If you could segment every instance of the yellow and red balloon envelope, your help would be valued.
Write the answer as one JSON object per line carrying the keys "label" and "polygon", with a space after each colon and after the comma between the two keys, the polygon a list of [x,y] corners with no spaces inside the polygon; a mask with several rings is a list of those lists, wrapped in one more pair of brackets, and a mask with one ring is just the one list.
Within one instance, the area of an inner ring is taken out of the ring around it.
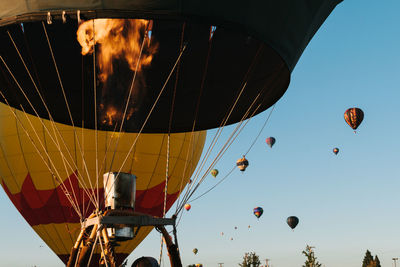
{"label": "yellow and red balloon envelope", "polygon": [[[127,154],[127,159],[121,171],[135,174],[137,178],[137,185],[135,210],[155,216],[163,216],[167,140],[167,134],[141,134],[136,145],[129,155],[128,152],[137,134],[98,131],[97,157],[99,158],[99,182],[96,181],[96,158],[95,131],[58,123],[43,119],[44,127],[38,118],[0,103],[0,161],[1,185],[17,209],[34,230],[65,264],[80,229],[80,218],[68,200],[65,191],[70,194],[86,217],[93,211],[93,206],[84,192],[84,188],[97,193],[98,188],[101,204],[103,197],[103,187],[102,174],[109,171],[118,171]],[[192,138],[190,133],[179,133],[171,134],[170,139],[169,175],[166,208],[170,208],[183,188],[188,182],[201,155],[206,135],[206,131],[195,132]],[[117,262],[122,262],[149,233],[153,227],[142,227],[135,238],[116,247]],[[56,125],[64,140],[65,145],[54,129]],[[42,160],[31,141],[37,144],[38,151],[46,160]],[[50,172],[46,164],[52,166],[53,171],[60,181]],[[86,185],[79,184],[78,177],[83,177]],[[114,147],[119,137],[119,144],[114,156]],[[27,130],[32,140],[28,137],[21,125]],[[55,145],[58,141],[52,142],[52,138],[59,141],[60,146]]]}

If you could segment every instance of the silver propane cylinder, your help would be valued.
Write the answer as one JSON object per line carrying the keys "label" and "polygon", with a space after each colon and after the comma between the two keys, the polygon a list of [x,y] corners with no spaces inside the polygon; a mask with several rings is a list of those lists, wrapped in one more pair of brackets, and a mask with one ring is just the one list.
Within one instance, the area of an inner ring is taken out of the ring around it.
{"label": "silver propane cylinder", "polygon": [[[103,175],[104,189],[104,193],[105,205],[106,209],[129,209],[133,210],[135,204],[136,182],[136,176],[132,174],[124,173],[110,172]],[[134,232],[132,227],[123,227],[119,227],[107,228],[107,230],[109,237],[118,241],[123,241],[132,239],[134,236]]]}

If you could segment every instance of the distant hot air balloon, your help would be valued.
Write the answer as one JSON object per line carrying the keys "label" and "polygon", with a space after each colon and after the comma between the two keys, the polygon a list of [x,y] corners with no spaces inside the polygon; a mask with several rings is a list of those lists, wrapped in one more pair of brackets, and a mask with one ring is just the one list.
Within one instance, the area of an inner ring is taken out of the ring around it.
{"label": "distant hot air balloon", "polygon": [[263,208],[261,207],[257,207],[253,209],[253,211],[254,215],[258,218],[257,219],[261,217],[263,213]]}
{"label": "distant hot air balloon", "polygon": [[221,236],[225,235],[223,234],[225,233],[221,232]]}
{"label": "distant hot air balloon", "polygon": [[237,230],[237,226],[235,226],[234,229]]}
{"label": "distant hot air balloon", "polygon": [[217,169],[212,169],[214,170],[210,170],[212,171],[210,172],[213,177],[216,178],[219,172]]}
{"label": "distant hot air balloon", "polygon": [[296,227],[299,222],[299,219],[295,216],[291,216],[287,218],[287,223],[293,230]]}
{"label": "distant hot air balloon", "polygon": [[362,110],[358,108],[350,108],[346,110],[344,114],[344,118],[348,125],[354,130],[356,130],[363,120],[364,116],[364,114]]}
{"label": "distant hot air balloon", "polygon": [[231,242],[233,239],[234,238],[230,238]]}
{"label": "distant hot air balloon", "polygon": [[191,205],[189,204],[185,204],[184,208],[188,211],[191,209]]}
{"label": "distant hot air balloon", "polygon": [[250,227],[252,226],[248,225],[248,229],[252,228]]}
{"label": "distant hot air balloon", "polygon": [[270,146],[271,149],[274,144],[275,144],[276,140],[274,137],[269,137],[266,139],[266,143]]}
{"label": "distant hot air balloon", "polygon": [[339,151],[339,148],[334,148],[333,151],[334,154],[337,155]]}
{"label": "distant hot air balloon", "polygon": [[195,249],[194,247],[193,252],[195,255],[198,253],[198,249],[196,248]]}
{"label": "distant hot air balloon", "polygon": [[241,172],[245,171],[249,164],[248,160],[247,160],[244,155],[243,157],[237,160],[236,164],[240,171],[243,171]]}

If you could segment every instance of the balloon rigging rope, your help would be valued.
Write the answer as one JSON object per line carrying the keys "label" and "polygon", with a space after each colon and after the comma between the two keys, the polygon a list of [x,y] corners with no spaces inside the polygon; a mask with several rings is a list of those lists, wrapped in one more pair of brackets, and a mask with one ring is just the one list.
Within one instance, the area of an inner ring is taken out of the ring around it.
{"label": "balloon rigging rope", "polygon": [[166,212],[167,194],[168,187],[169,173],[169,165],[170,147],[170,134],[168,134],[167,141],[167,149],[166,166],[166,176],[165,180],[164,197],[163,215],[163,219],[165,216]]}
{"label": "balloon rigging rope", "polygon": [[[50,156],[47,151],[45,147],[41,141],[39,136],[36,130],[28,116],[24,109],[22,105],[20,106],[24,114],[26,119],[29,123],[32,129],[42,148],[45,152],[48,159],[50,162]],[[67,198],[68,199],[80,218],[82,218],[82,215],[80,211],[78,203],[75,203],[71,197],[68,190],[64,184],[63,184],[62,188],[64,188],[64,190],[63,191]],[[67,173],[66,163],[65,165],[65,160],[63,160],[64,166]],[[51,165],[53,165],[53,168],[56,169],[55,165],[51,160]],[[71,179],[69,179],[71,187],[72,189],[72,184],[70,180]],[[58,171],[57,172],[58,176],[61,177]]]}
{"label": "balloon rigging rope", "polygon": [[[122,163],[118,173],[120,173],[131,153],[133,148],[134,148],[138,139],[149,119],[162,94],[166,87],[177,65],[177,64],[180,60],[187,46],[185,45],[181,51],[177,59],[168,76],[159,93],[150,110],[146,117],[146,118],[141,127],[135,139],[129,149],[125,158]],[[114,182],[110,189],[112,189],[115,184],[115,180]]]}
{"label": "balloon rigging rope", "polygon": [[[83,152],[81,148],[79,139],[77,135],[74,123],[71,112],[69,106],[68,100],[67,100],[64,88],[59,72],[57,64],[52,48],[47,32],[44,22],[42,22],[42,24],[47,41],[52,58],[55,68],[62,91],[64,98],[71,122],[73,129],[75,139],[76,138],[80,152],[82,158],[84,158]],[[85,162],[85,167],[87,174],[89,183],[94,197],[94,190],[93,186],[91,182],[90,175],[87,168],[87,164]],[[94,204],[96,208],[98,208],[97,204]]]}
{"label": "balloon rigging rope", "polygon": [[237,97],[228,114],[223,121],[216,134],[212,143],[209,147],[207,152],[202,161],[201,165],[197,170],[195,176],[194,183],[191,184],[188,189],[185,193],[183,200],[178,209],[178,214],[183,208],[183,207],[195,190],[199,187],[200,183],[204,180],[204,178],[207,174],[206,172],[196,185],[192,191],[190,191],[193,187],[199,177],[200,172],[204,166],[206,161],[210,155],[210,154],[221,134],[223,129],[227,122],[235,107],[247,84],[248,83],[244,83]]}
{"label": "balloon rigging rope", "polygon": [[[186,176],[187,164],[188,166],[189,159],[189,155],[190,151],[192,152],[192,156],[190,162],[190,168],[189,172],[191,172],[193,164],[193,156],[195,147],[192,143],[194,134],[195,127],[197,122],[197,118],[200,105],[201,98],[204,87],[205,81],[207,75],[210,55],[211,55],[212,41],[214,39],[210,39],[212,40],[209,40],[209,44],[207,54],[206,61],[202,77],[199,94],[196,105],[196,110],[189,141],[189,145],[187,153],[184,167],[181,180],[179,192],[183,191],[182,190],[183,185],[183,181]],[[179,194],[176,206],[176,209],[175,214],[176,212],[177,214],[179,205],[180,199],[181,194]],[[183,27],[181,39],[181,46],[183,42],[183,35],[185,27],[184,23]],[[192,146],[192,150],[190,150],[191,145]]]}
{"label": "balloon rigging rope", "polygon": [[[101,238],[99,241],[100,234],[99,236],[99,232],[97,232],[95,240],[92,246],[91,254],[90,254],[87,264],[87,266],[90,266],[91,260],[98,241],[101,242],[102,242]],[[78,257],[77,258],[78,260]]]}
{"label": "balloon rigging rope", "polygon": [[[136,65],[134,75],[131,83],[124,110],[122,120],[120,125],[114,150],[112,158],[110,165],[109,172],[111,172],[116,153],[120,138],[120,134],[122,131],[130,101],[134,86],[135,81],[137,76],[137,74],[140,64],[145,42],[147,40],[148,36],[148,27],[142,42]],[[108,175],[106,183],[108,182],[109,176],[110,175]],[[110,141],[111,143],[111,138]]]}
{"label": "balloon rigging rope", "polygon": [[[36,110],[24,91],[20,84],[18,82],[16,78],[13,74],[11,70],[9,68],[2,56],[0,56],[0,58],[5,66],[17,85],[17,86],[20,90],[31,107],[35,113],[38,118],[39,116]],[[48,129],[43,122],[41,119],[39,120],[51,139],[59,151],[61,151],[61,149],[57,140],[57,143],[53,138]],[[60,153],[60,154],[64,161],[65,159],[65,157],[63,153],[61,152]],[[68,161],[69,160],[66,160],[71,170],[73,170]],[[8,101],[7,100],[3,94],[2,94],[6,101]],[[56,173],[61,177],[58,172]],[[67,175],[69,179],[70,179],[69,175]],[[34,127],[33,129],[35,131],[36,131]],[[70,155],[69,153],[70,157],[73,157]],[[45,147],[44,150],[46,151]],[[67,150],[68,152],[70,151],[68,150]],[[80,213],[77,214],[80,215]],[[50,156],[49,159],[50,161]],[[90,198],[90,193],[89,196]]]}
{"label": "balloon rigging rope", "polygon": [[258,134],[255,138],[253,142],[252,143],[249,148],[244,155],[247,155],[251,150],[260,136],[265,127],[269,120],[275,108],[276,104],[276,102],[272,107],[272,108],[267,117],[265,121]]}
{"label": "balloon rigging rope", "polygon": [[[254,140],[245,154],[246,155],[250,152],[256,142],[264,129],[272,114],[274,110],[276,104],[274,104],[265,121],[263,125],[259,131],[258,135],[256,136]],[[224,181],[227,178],[231,175],[234,169],[236,169],[236,166],[234,166],[229,173],[222,178],[218,183],[210,188],[200,195],[193,199],[187,202],[189,203],[193,202],[198,199],[202,197],[211,191]]]}
{"label": "balloon rigging rope", "polygon": [[[40,98],[44,106],[47,111],[53,130],[56,140],[56,142],[53,137],[50,133],[48,129],[43,122],[43,120],[40,121],[43,127],[59,151],[62,158],[65,159],[65,157],[58,142],[58,138],[56,134],[56,129],[58,134],[58,135],[62,141],[69,157],[75,165],[76,170],[78,168],[72,157],[70,152],[61,133],[56,125],[48,107],[37,86],[22,56],[11,35],[9,32],[7,32],[18,54],[20,59],[24,66],[34,86],[36,91]],[[20,90],[31,107],[35,113],[37,117],[40,117],[24,91],[7,65],[6,67],[11,75],[18,86]],[[82,177],[81,184],[87,187]],[[88,195],[90,199],[91,197],[90,192],[85,191]],[[67,176],[71,184],[69,173]],[[78,181],[80,180],[79,174],[77,177]],[[73,168],[70,166],[72,172],[74,172]],[[71,186],[71,187],[73,191],[73,187]],[[5,62],[4,63],[6,66]]]}
{"label": "balloon rigging rope", "polygon": [[95,25],[95,21],[94,19],[92,20],[93,26],[93,78],[93,83],[94,111],[95,133],[95,157],[96,179],[96,190],[97,196],[96,201],[97,205],[96,207],[98,211],[100,206],[99,201],[100,201],[99,196],[99,189],[98,185],[99,181],[98,164],[98,136],[97,115],[97,94],[96,73],[96,36]]}
{"label": "balloon rigging rope", "polygon": [[[23,124],[15,112],[11,107],[7,99],[4,94],[0,90],[0,94],[5,101],[8,106],[10,110],[25,133],[38,154],[41,158],[44,164],[45,164],[49,171],[53,176],[54,177],[58,178],[62,189],[68,200],[77,213],[80,214],[75,205],[71,197],[63,184],[62,180],[58,177],[60,177],[58,172],[56,168],[54,168],[54,169],[56,173],[54,173],[52,169],[48,164],[48,163],[43,156],[36,144]],[[46,150],[44,148],[44,151],[50,162],[54,167],[54,165],[49,156]],[[43,146],[43,145],[40,141],[40,139],[38,139],[41,145]],[[37,136],[37,132],[34,130],[36,134]],[[2,59],[1,55],[0,58]]]}
{"label": "balloon rigging rope", "polygon": [[[15,49],[18,54],[20,59],[24,66],[34,86],[36,91],[40,98],[49,116],[50,121],[57,141],[57,143],[54,142],[53,138],[49,132],[48,128],[43,123],[42,119],[40,119],[40,121],[43,127],[47,132],[54,143],[56,144],[57,148],[61,148],[55,131],[55,125],[54,121],[46,104],[28,68],[24,60],[9,31],[7,31],[7,33]],[[39,117],[37,112],[30,101],[25,93],[22,88],[16,80],[15,76],[11,73],[10,69],[6,66],[15,81],[23,94],[34,111],[37,117],[38,116]],[[72,182],[71,181],[70,176],[66,170],[67,174],[68,180],[70,184],[74,198],[79,209],[79,207],[78,202],[75,191],[72,186]],[[62,149],[59,149],[61,156],[62,156],[64,165],[65,165],[65,157],[61,150]],[[66,146],[66,149],[70,157],[72,158],[72,157],[68,148]],[[61,134],[60,133],[61,139],[63,139]]]}
{"label": "balloon rigging rope", "polygon": [[194,193],[198,188],[210,171],[221,158],[243,129],[250,120],[246,121],[246,123],[242,126],[243,121],[246,119],[251,109],[256,102],[260,94],[258,94],[249,107],[246,112],[241,119],[239,123],[231,134],[230,136],[218,153],[217,155],[207,169],[199,182],[189,195],[186,200],[187,201],[189,200]]}
{"label": "balloon rigging rope", "polygon": [[[203,169],[205,163],[209,156],[209,154],[213,148],[219,138],[219,137],[222,132],[222,130],[228,121],[230,116],[236,105],[238,100],[247,84],[247,80],[249,75],[257,60],[259,54],[262,50],[263,46],[260,46],[257,51],[245,75],[242,83],[243,85],[242,89],[236,99],[230,110],[230,112],[226,115],[219,128],[212,142],[213,145],[210,145],[207,152],[206,151],[206,156],[204,156],[202,160],[201,167],[197,168],[196,175],[195,173],[196,178],[193,180],[195,180],[187,189],[185,193],[185,195],[183,203],[178,203],[177,206],[177,212],[180,212],[188,199],[187,195],[191,192],[190,191],[197,180],[199,176],[199,172]],[[206,172],[203,176],[203,177],[195,187],[194,190],[196,190],[207,174]],[[189,194],[192,195],[193,193]]]}

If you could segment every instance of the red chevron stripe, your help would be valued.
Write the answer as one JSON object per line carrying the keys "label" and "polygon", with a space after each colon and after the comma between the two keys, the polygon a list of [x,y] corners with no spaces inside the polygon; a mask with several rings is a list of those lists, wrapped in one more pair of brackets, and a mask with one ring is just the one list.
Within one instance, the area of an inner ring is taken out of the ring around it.
{"label": "red chevron stripe", "polygon": [[[60,185],[53,189],[47,190],[36,190],[29,172],[24,181],[20,192],[12,194],[3,179],[2,186],[10,199],[28,223],[32,226],[41,224],[60,223],[80,223],[80,218],[65,195]],[[136,190],[136,197],[135,210],[139,212],[159,217],[163,216],[164,193],[165,181],[158,185],[147,190]],[[69,178],[65,180],[63,184],[67,189],[72,197],[72,187],[77,197],[78,206],[82,210],[89,205],[89,214],[94,208],[83,189],[79,187],[76,173],[73,173]],[[179,192],[167,195],[167,211],[170,208],[177,198]],[[103,188],[99,188],[100,204],[104,202],[103,194]]]}

